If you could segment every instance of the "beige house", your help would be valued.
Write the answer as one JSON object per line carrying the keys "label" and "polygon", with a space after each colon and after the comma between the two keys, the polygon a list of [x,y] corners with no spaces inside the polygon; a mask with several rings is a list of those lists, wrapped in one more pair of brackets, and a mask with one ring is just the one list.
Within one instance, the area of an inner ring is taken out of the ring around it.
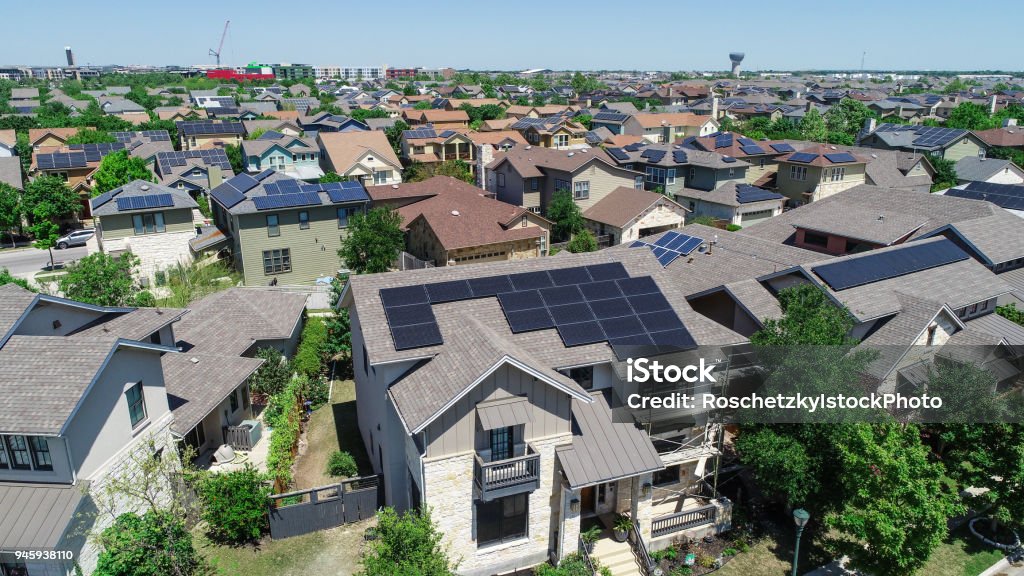
{"label": "beige house", "polygon": [[[42,128],[38,129],[29,129],[28,135],[30,144],[34,152],[43,151],[52,148],[57,148],[66,145],[69,138],[77,134],[80,128]],[[90,126],[81,129],[92,129]]]}
{"label": "beige house", "polygon": [[353,131],[351,132],[319,132],[317,138],[317,143],[321,151],[321,165],[325,172],[334,172],[345,178],[359,181],[369,185],[399,184],[402,180],[402,165],[384,133],[380,131]]}
{"label": "beige house", "polygon": [[665,195],[629,187],[619,187],[585,211],[583,215],[591,232],[598,237],[610,235],[609,245],[625,243],[647,236],[682,227],[688,210]]}
{"label": "beige house", "polygon": [[403,131],[402,140],[402,157],[412,162],[417,162],[427,165],[436,165],[449,160],[462,160],[471,165],[475,164],[476,158],[475,147],[469,136],[463,132],[449,129],[441,130],[430,128],[419,128]]}
{"label": "beige house", "polygon": [[208,149],[229,145],[240,146],[245,132],[241,122],[216,121],[198,121],[189,120],[175,122],[178,132],[180,150]]}
{"label": "beige house", "polygon": [[837,193],[866,183],[866,167],[868,159],[824,145],[815,145],[777,158],[778,169],[776,184],[778,192],[786,196],[791,204],[797,206],[822,199]]}

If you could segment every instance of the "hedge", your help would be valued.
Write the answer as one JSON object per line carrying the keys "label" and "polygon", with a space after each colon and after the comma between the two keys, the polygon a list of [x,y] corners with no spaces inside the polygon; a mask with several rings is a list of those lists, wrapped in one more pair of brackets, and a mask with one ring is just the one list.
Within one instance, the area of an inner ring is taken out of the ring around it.
{"label": "hedge", "polygon": [[299,346],[294,358],[292,366],[295,371],[311,379],[319,377],[323,371],[324,365],[324,354],[327,337],[327,329],[321,317],[308,317],[303,329]]}
{"label": "hedge", "polygon": [[300,410],[301,392],[308,382],[305,378],[297,377],[291,380],[284,390],[270,397],[264,418],[272,430],[267,461],[268,472],[275,481],[275,486],[282,491],[292,480],[292,466],[294,462],[295,448],[299,439],[301,414]]}

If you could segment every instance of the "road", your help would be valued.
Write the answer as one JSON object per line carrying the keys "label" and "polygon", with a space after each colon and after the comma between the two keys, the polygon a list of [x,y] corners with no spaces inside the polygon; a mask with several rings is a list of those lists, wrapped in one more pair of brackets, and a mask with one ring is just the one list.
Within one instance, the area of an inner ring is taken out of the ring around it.
{"label": "road", "polygon": [[[11,249],[7,248],[0,250],[0,268],[7,268],[12,275],[29,279],[49,264],[49,251],[32,248]],[[53,249],[54,262],[62,262],[66,264],[79,259],[87,255],[87,249],[85,245],[61,250]]]}

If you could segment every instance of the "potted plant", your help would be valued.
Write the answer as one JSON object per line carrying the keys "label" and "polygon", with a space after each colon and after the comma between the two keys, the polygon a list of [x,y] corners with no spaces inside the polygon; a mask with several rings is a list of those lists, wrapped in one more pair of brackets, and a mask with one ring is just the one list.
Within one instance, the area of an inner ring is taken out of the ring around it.
{"label": "potted plant", "polygon": [[600,527],[595,525],[580,533],[580,537],[588,554],[592,552],[597,539],[600,537],[601,531]]}
{"label": "potted plant", "polygon": [[613,538],[620,543],[626,541],[629,532],[632,528],[632,520],[628,515],[620,514],[616,519],[613,528]]}

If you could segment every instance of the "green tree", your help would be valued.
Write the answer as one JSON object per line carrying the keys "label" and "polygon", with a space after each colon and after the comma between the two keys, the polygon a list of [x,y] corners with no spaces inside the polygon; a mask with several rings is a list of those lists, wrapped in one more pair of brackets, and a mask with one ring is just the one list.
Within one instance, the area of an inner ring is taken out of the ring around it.
{"label": "green tree", "polygon": [[1024,327],[1024,311],[1017,308],[1015,303],[1012,302],[1002,306],[997,306],[995,312],[999,315]]}
{"label": "green tree", "polygon": [[587,130],[591,130],[593,117],[588,114],[581,114],[573,117],[573,121],[578,123],[585,127]]}
{"label": "green tree", "polygon": [[126,149],[106,155],[102,160],[93,178],[95,182],[92,192],[93,197],[115,189],[136,180],[142,180],[155,183],[156,179],[145,163],[144,159],[130,156]]}
{"label": "green tree", "polygon": [[385,129],[385,134],[388,140],[396,154],[401,155],[402,149],[402,136],[404,131],[409,129],[409,125],[398,119],[394,124],[394,125]]}
{"label": "green tree", "polygon": [[783,314],[780,319],[765,319],[763,329],[752,335],[751,342],[757,346],[825,345],[851,345],[855,342],[848,335],[854,324],[853,320],[846,311],[833,305],[822,290],[810,283],[780,290],[778,298]]}
{"label": "green tree", "polygon": [[417,103],[412,107],[416,110],[427,110],[432,108],[430,101],[425,100]]}
{"label": "green tree", "polygon": [[809,140],[815,142],[825,142],[827,138],[828,132],[824,121],[817,109],[812,107],[804,116],[800,124],[800,130],[803,139]]}
{"label": "green tree", "polygon": [[224,150],[229,160],[232,169],[235,174],[240,174],[245,173],[245,166],[241,150],[239,146],[229,144],[224,146]]}
{"label": "green tree", "polygon": [[67,273],[60,278],[59,287],[67,298],[87,303],[106,306],[128,306],[134,302],[135,284],[132,273],[139,262],[139,258],[128,252],[124,252],[118,256],[114,257],[102,252],[95,252],[67,266]]}
{"label": "green tree", "polygon": [[566,246],[566,250],[573,253],[595,252],[598,248],[597,241],[593,234],[588,230],[584,230],[575,234]]}
{"label": "green tree", "polygon": [[351,324],[348,309],[338,306],[342,290],[348,280],[347,274],[332,279],[330,298],[330,307],[335,313],[331,316],[326,318],[325,323],[327,330],[327,339],[325,343],[325,352],[335,362],[338,369],[338,377],[347,378],[352,376],[351,339]]}
{"label": "green tree", "polygon": [[469,164],[462,160],[458,159],[446,160],[435,167],[433,173],[440,176],[450,176],[471,184],[475,183],[475,178],[472,172]]}
{"label": "green tree", "polygon": [[[862,128],[866,119],[871,118],[876,118],[877,114],[868,108],[863,102],[850,98],[843,98],[840,102],[830,108],[824,116],[825,122],[830,135],[830,142],[849,145],[853,145],[853,140]],[[838,137],[838,134],[845,134],[847,138]],[[849,144],[843,141],[849,139]]]}
{"label": "green tree", "polygon": [[815,456],[808,452],[808,446],[803,443],[801,438],[793,434],[780,433],[771,427],[746,430],[737,438],[735,445],[743,463],[750,471],[758,483],[759,488],[769,497],[776,498],[791,506],[804,505],[808,502],[812,494],[816,494],[821,487],[817,475],[817,462]]}
{"label": "green tree", "polygon": [[11,243],[12,247],[16,247],[14,236],[14,230],[22,225],[22,218],[24,213],[21,195],[20,191],[5,182],[0,182],[0,231],[9,231],[11,234]]}
{"label": "green tree", "polygon": [[340,182],[344,181],[344,178],[332,171],[329,171],[319,178],[319,183],[331,183]]}
{"label": "green tree", "polygon": [[251,391],[256,394],[271,396],[282,391],[291,379],[292,369],[282,353],[273,347],[264,347],[258,349],[255,356],[264,361],[249,379]]}
{"label": "green tree", "polygon": [[453,574],[454,567],[442,545],[442,535],[433,524],[429,510],[408,511],[401,516],[389,507],[381,510],[377,515],[377,537],[365,546],[362,560],[363,568],[359,576],[448,576]]}
{"label": "green tree", "polygon": [[584,230],[584,220],[580,209],[573,199],[571,191],[566,190],[556,190],[547,208],[547,218],[553,222],[552,231],[557,241],[563,241]]}
{"label": "green tree", "polygon": [[113,143],[118,141],[107,132],[103,132],[93,129],[86,128],[80,130],[75,134],[68,138],[67,144],[84,144]]}
{"label": "green tree", "polygon": [[929,156],[928,160],[932,165],[935,171],[931,188],[932,192],[944,190],[957,185],[958,179],[954,161],[934,156]]}
{"label": "green tree", "polygon": [[224,473],[213,473],[205,475],[198,484],[198,491],[202,504],[202,519],[206,522],[209,534],[213,540],[224,543],[238,544],[258,540],[269,527],[267,513],[268,499],[271,489],[267,484],[265,476],[247,463],[243,469]]}
{"label": "green tree", "polygon": [[97,560],[94,576],[197,576],[205,573],[204,562],[194,548],[191,535],[182,520],[166,512],[149,511],[141,515],[128,513],[118,516],[113,525],[106,529],[98,539],[103,549]]}
{"label": "green tree", "polygon": [[30,285],[27,280],[12,276],[6,267],[0,267],[0,286],[7,284],[14,284],[32,292],[37,292],[37,290]]}
{"label": "green tree", "polygon": [[993,127],[988,112],[984,106],[970,102],[963,102],[951,111],[949,116],[946,121],[945,126],[951,128],[957,128],[969,130],[982,130]]}
{"label": "green tree", "polygon": [[398,212],[387,207],[377,207],[364,214],[358,213],[349,218],[348,234],[344,237],[338,253],[345,265],[356,274],[387,272],[405,246],[404,234],[401,229],[402,217]]}
{"label": "green tree", "polygon": [[23,204],[30,221],[29,230],[34,238],[34,247],[48,250],[50,254],[50,268],[54,266],[52,248],[56,247],[60,235],[57,223],[58,219],[78,212],[83,208],[79,195],[71,190],[61,178],[54,176],[40,176],[27,185],[23,197]]}

